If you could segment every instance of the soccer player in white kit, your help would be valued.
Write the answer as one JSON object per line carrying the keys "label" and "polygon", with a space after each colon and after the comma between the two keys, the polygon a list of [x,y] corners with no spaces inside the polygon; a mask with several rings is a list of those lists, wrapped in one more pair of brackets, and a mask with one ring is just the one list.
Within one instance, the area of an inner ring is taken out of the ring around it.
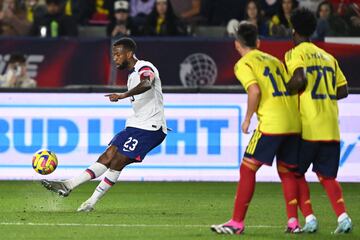
{"label": "soccer player in white kit", "polygon": [[148,152],[162,143],[166,136],[167,130],[164,113],[162,89],[158,71],[152,63],[138,59],[134,56],[136,49],[136,43],[130,38],[121,38],[113,44],[112,50],[114,62],[119,70],[129,69],[128,83],[127,81],[128,92],[120,93],[106,94],[110,101],[114,102],[129,97],[134,111],[134,114],[127,119],[125,129],[117,134],[110,142],[108,147],[95,163],[89,167],[80,175],[65,181],[54,181],[42,180],[42,185],[49,190],[55,192],[64,197],[68,196],[73,189],[85,182],[103,175],[103,179],[97,187],[91,197],[83,203],[77,210],[87,212],[93,210],[96,203],[116,182],[123,168],[129,164],[142,161]]}

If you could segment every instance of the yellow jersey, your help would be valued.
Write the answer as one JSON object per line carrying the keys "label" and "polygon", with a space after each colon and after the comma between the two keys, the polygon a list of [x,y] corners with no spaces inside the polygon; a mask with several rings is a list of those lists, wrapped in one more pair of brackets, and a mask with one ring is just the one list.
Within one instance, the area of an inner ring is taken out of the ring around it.
{"label": "yellow jersey", "polygon": [[283,134],[300,133],[301,128],[296,96],[290,96],[286,89],[285,84],[289,79],[283,64],[276,58],[259,50],[251,50],[236,63],[234,72],[237,78],[241,83],[247,92],[249,86],[255,83],[258,84],[261,92],[261,96],[258,108],[256,112],[258,120],[258,124],[257,128],[261,133],[276,134]]}
{"label": "yellow jersey", "polygon": [[340,68],[335,58],[324,50],[309,42],[304,42],[289,51],[285,54],[286,67],[291,76],[297,68],[303,68],[306,72],[307,85],[304,91],[299,96],[300,113],[302,126],[302,138],[311,141],[339,141],[340,137],[338,119],[337,88],[347,84],[345,77]]}

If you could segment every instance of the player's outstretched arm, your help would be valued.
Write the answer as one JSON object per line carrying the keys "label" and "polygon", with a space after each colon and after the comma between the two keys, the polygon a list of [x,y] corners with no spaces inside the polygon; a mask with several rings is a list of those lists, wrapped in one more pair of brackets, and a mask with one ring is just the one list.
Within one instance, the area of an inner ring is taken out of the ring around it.
{"label": "player's outstretched arm", "polygon": [[151,82],[148,80],[142,80],[138,85],[126,92],[122,93],[118,93],[106,94],[105,97],[108,97],[111,102],[117,102],[117,101],[125,98],[143,93],[151,89]]}
{"label": "player's outstretched arm", "polygon": [[126,98],[127,97],[123,94],[125,93],[114,93],[110,94],[107,94],[103,96],[108,97],[111,102],[116,102],[120,99]]}
{"label": "player's outstretched arm", "polygon": [[306,74],[304,68],[296,68],[290,80],[286,85],[287,90],[291,93],[289,94],[297,94],[299,91],[304,90],[307,84]]}
{"label": "player's outstretched arm", "polygon": [[153,81],[155,77],[154,73],[150,70],[139,71],[140,77],[140,83],[136,86],[128,91],[123,93],[117,93],[109,94],[105,95],[105,97],[109,97],[109,100],[113,102],[117,102],[118,100],[143,93],[151,89],[152,81]]}

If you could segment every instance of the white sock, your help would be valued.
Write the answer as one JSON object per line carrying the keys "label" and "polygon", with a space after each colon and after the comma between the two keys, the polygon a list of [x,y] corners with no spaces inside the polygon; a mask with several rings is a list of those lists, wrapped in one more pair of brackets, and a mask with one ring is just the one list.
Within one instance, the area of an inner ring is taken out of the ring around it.
{"label": "white sock", "polygon": [[306,216],[305,220],[306,222],[307,223],[313,220],[316,220],[316,218],[313,214],[309,214],[311,215]]}
{"label": "white sock", "polygon": [[81,184],[85,182],[98,177],[102,175],[107,169],[107,167],[101,163],[95,162],[95,163],[87,168],[84,172],[77,176],[71,179],[65,181],[64,183],[67,188],[71,190],[75,188]]}
{"label": "white sock", "polygon": [[116,170],[108,169],[108,171],[104,174],[104,178],[103,179],[96,188],[94,192],[90,198],[87,201],[94,205],[111,187],[115,184],[121,172]]}
{"label": "white sock", "polygon": [[346,212],[342,213],[338,218],[338,222],[340,222],[349,217]]}

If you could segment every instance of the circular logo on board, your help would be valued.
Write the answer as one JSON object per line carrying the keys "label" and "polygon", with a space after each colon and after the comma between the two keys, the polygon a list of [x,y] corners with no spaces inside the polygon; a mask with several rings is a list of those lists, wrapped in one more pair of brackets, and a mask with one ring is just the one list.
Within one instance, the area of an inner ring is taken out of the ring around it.
{"label": "circular logo on board", "polygon": [[213,59],[209,56],[205,54],[201,53],[196,53],[188,56],[180,65],[180,79],[183,85],[183,86],[192,87],[212,85],[214,84],[217,78],[217,73],[218,73],[216,64]]}

